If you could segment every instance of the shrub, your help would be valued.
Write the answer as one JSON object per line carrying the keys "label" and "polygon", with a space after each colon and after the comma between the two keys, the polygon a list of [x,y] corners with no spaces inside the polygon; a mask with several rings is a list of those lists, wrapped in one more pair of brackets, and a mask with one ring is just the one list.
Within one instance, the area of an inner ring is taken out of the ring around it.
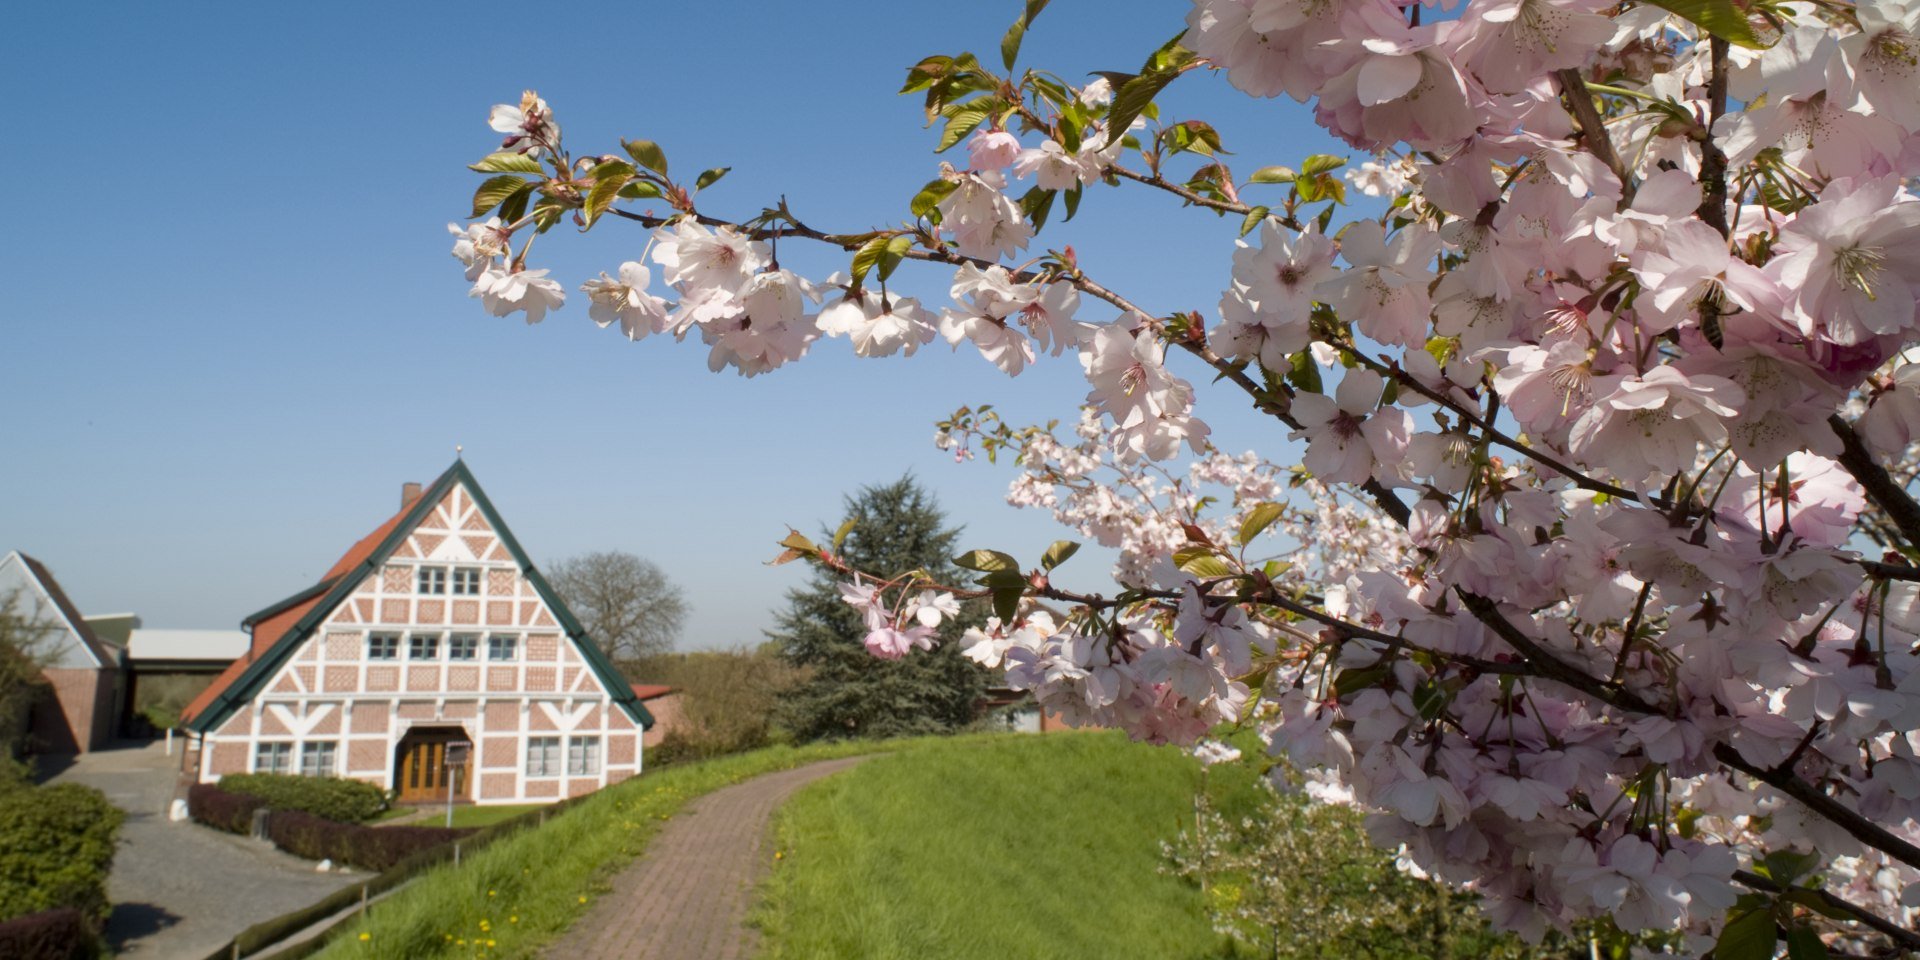
{"label": "shrub", "polygon": [[254,812],[267,807],[265,801],[257,797],[231,793],[209,784],[195,784],[188,789],[189,814],[193,820],[211,827],[233,833],[247,835],[251,833]]}
{"label": "shrub", "polygon": [[380,787],[363,781],[345,778],[296,776],[281,774],[231,774],[222,777],[219,783],[221,790],[258,798],[274,810],[300,811],[343,823],[358,823],[372,818],[387,808],[386,794]]}
{"label": "shrub", "polygon": [[70,907],[61,908],[27,915],[0,923],[0,956],[16,960],[77,960],[99,956],[101,950],[93,925],[80,911]]}
{"label": "shrub", "polygon": [[[27,789],[0,794],[0,918],[9,918],[65,907],[74,908],[89,920],[104,921],[107,911],[106,880],[115,850],[115,838],[125,814],[110,804],[100,791],[74,783]],[[0,956],[13,956],[1,950]]]}
{"label": "shrub", "polygon": [[793,686],[799,674],[769,647],[756,651],[742,649],[669,654],[624,663],[628,676],[637,682],[672,686],[677,692],[671,706],[660,709],[655,717],[667,730],[661,742],[646,748],[648,766],[747,751],[769,745],[781,733],[772,722],[782,693]]}
{"label": "shrub", "polygon": [[268,815],[267,836],[282,850],[311,860],[327,860],[377,872],[385,871],[413,854],[445,844],[476,832],[470,829],[402,826],[378,828],[337,822],[299,811],[277,810]]}

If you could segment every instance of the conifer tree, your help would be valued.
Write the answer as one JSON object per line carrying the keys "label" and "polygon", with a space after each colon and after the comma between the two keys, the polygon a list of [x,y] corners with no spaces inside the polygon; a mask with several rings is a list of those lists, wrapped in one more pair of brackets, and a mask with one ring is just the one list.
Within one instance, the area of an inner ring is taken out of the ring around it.
{"label": "conifer tree", "polygon": [[[985,670],[960,655],[959,633],[983,619],[977,603],[968,603],[960,618],[948,618],[941,626],[937,649],[896,660],[879,659],[865,651],[862,641],[868,631],[858,611],[841,599],[837,577],[817,569],[809,586],[788,592],[789,608],[778,616],[778,629],[769,633],[786,659],[805,674],[783,703],[782,719],[799,740],[896,736],[956,731],[972,722],[985,685]],[[846,520],[852,522],[838,552],[857,569],[925,570],[946,583],[958,579],[951,561],[960,530],[948,527],[936,500],[909,475],[889,484],[866,487],[846,499]]]}

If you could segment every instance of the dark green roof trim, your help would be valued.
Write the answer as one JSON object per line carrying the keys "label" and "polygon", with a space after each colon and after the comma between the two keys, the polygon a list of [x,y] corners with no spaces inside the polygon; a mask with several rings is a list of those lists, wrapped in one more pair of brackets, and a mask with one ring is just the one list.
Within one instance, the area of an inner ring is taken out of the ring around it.
{"label": "dark green roof trim", "polygon": [[[324,591],[326,596],[304,616],[185,726],[188,731],[205,734],[223,724],[239,707],[252,700],[311,634],[372,572],[380,568],[456,483],[464,485],[499,537],[571,640],[577,645],[611,697],[643,730],[652,728],[654,721],[630,686],[585,633],[584,629],[528,558],[466,466],[458,460],[429,486],[365,561],[331,581],[325,581],[263,611],[268,616]],[[248,623],[263,616],[255,614]]]}
{"label": "dark green roof trim", "polygon": [[573,641],[613,700],[644,730],[651,729],[655,721],[627,680],[623,677],[590,637],[559,595],[554,591],[515,538],[485,493],[474,480],[462,461],[457,461],[452,469],[460,474],[476,504],[544,603],[555,616],[568,637]]}
{"label": "dark green roof trim", "polygon": [[250,627],[283,611],[323,593],[337,582],[337,578],[323,580],[273,604],[247,616],[241,622],[242,627]]}

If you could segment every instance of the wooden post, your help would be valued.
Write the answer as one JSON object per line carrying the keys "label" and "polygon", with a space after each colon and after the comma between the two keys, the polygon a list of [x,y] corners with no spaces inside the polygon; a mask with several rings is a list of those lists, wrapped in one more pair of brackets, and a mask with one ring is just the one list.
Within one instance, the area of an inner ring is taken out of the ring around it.
{"label": "wooden post", "polygon": [[453,864],[456,868],[460,865],[461,846],[460,841],[456,840],[453,844]]}

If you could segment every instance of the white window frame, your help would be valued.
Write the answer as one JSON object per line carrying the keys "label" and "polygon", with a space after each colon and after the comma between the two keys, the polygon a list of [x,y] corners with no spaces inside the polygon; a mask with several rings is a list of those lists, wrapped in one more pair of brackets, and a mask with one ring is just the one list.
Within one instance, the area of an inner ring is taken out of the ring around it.
{"label": "white window frame", "polygon": [[[479,596],[482,591],[482,569],[477,567],[455,567],[452,571],[450,594],[460,596]],[[462,589],[463,585],[469,589]]]}
{"label": "white window frame", "polygon": [[423,595],[446,595],[448,587],[448,567],[423,565],[417,568],[415,581],[416,593]]}
{"label": "white window frame", "polygon": [[264,740],[255,742],[253,756],[253,773],[291,774],[295,772],[295,759],[294,742],[289,740]]}
{"label": "white window frame", "polygon": [[568,776],[597,776],[601,770],[602,737],[596,736],[577,736],[568,738],[566,760],[566,771]]}
{"label": "white window frame", "polygon": [[535,736],[526,739],[526,751],[525,776],[529,778],[553,778],[561,776],[565,755],[561,736]]}
{"label": "white window frame", "polygon": [[[299,772],[301,776],[330,777],[336,775],[338,768],[338,742],[331,740],[304,741],[300,747]],[[310,763],[310,758],[314,758],[320,762]],[[316,772],[309,772],[310,765]]]}
{"label": "white window frame", "polygon": [[[396,661],[400,659],[401,643],[401,634],[389,632],[375,632],[369,634],[367,640],[367,660],[372,661]],[[384,653],[380,652],[384,647]]]}
{"label": "white window frame", "polygon": [[[441,658],[441,637],[440,633],[424,632],[417,632],[408,634],[407,657],[408,661],[438,662]],[[417,652],[423,640],[431,652],[425,656],[419,656]]]}
{"label": "white window frame", "polygon": [[[469,633],[456,633],[449,636],[447,646],[447,659],[451,662],[473,662],[479,660],[480,635]],[[466,648],[465,656],[460,655],[460,647],[464,641]]]}
{"label": "white window frame", "polygon": [[[491,662],[513,662],[519,660],[519,636],[512,634],[493,634],[488,636],[487,643],[487,659]],[[503,648],[506,655],[499,655]]]}

